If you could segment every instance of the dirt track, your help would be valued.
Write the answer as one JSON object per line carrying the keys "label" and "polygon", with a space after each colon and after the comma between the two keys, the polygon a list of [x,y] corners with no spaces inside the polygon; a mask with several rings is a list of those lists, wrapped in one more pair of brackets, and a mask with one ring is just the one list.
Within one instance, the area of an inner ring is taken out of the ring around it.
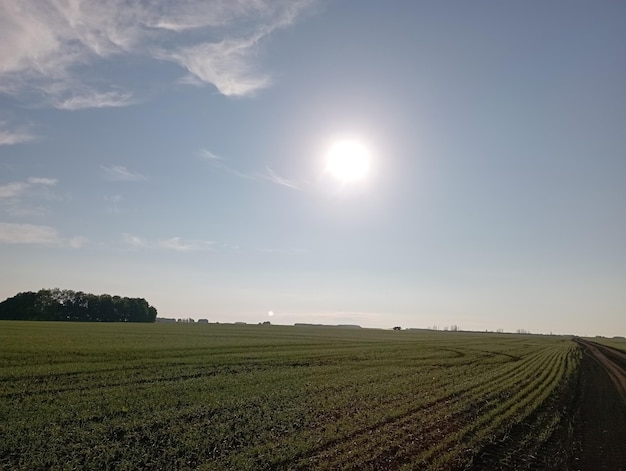
{"label": "dirt track", "polygon": [[571,469],[586,470],[626,470],[626,353],[588,341],[576,339],[577,343],[584,349],[585,354],[582,362],[579,389],[580,395],[577,399],[578,408],[574,431],[574,459]]}

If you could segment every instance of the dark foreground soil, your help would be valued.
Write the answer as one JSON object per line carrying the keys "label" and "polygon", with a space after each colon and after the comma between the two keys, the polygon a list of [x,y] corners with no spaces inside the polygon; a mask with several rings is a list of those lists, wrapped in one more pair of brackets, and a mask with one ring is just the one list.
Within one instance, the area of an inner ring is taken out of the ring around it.
{"label": "dark foreground soil", "polygon": [[586,470],[626,470],[626,354],[588,341],[578,340],[585,353],[581,367],[580,388],[580,404],[574,430],[574,461],[571,469]]}
{"label": "dark foreground soil", "polygon": [[[550,398],[542,407],[521,423],[513,427],[506,435],[485,448],[466,469],[470,470],[562,470],[595,471],[599,470],[626,471],[626,353],[580,339],[576,340],[584,354],[576,375]],[[540,436],[539,431],[552,427],[552,431],[546,436]]]}

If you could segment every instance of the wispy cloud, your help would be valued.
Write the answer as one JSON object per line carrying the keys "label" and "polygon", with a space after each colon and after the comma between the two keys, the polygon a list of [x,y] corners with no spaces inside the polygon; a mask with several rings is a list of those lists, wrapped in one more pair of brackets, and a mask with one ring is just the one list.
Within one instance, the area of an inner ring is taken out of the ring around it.
{"label": "wispy cloud", "polygon": [[78,236],[68,238],[60,236],[57,230],[49,226],[42,225],[7,223],[0,222],[0,244],[21,244],[50,245],[75,248],[81,248],[87,241],[84,237]]}
{"label": "wispy cloud", "polygon": [[0,207],[12,215],[31,215],[43,213],[44,209],[32,202],[46,200],[48,201],[58,199],[51,189],[53,187],[57,185],[58,181],[52,178],[31,177],[23,181],[10,182],[0,186]]}
{"label": "wispy cloud", "polygon": [[208,43],[185,48],[171,52],[164,52],[159,55],[163,59],[174,61],[188,70],[192,78],[184,82],[191,84],[209,83],[214,85],[220,93],[226,96],[242,96],[250,94],[258,90],[269,86],[271,82],[268,76],[256,72],[253,67],[251,59],[257,39],[237,39],[224,41],[217,43]]}
{"label": "wispy cloud", "polygon": [[123,199],[122,195],[111,195],[113,196],[104,195],[104,200],[107,204],[106,208],[106,212],[110,214],[119,214],[123,212],[120,206]]}
{"label": "wispy cloud", "polygon": [[18,197],[37,186],[42,187],[46,187],[55,186],[58,182],[57,180],[52,178],[30,177],[24,181],[10,182],[0,186],[0,198],[13,198]]}
{"label": "wispy cloud", "polygon": [[160,240],[158,242],[158,246],[162,248],[169,249],[176,251],[182,252],[197,251],[202,251],[211,250],[214,243],[210,241],[198,240],[188,240],[184,241],[179,237],[172,237],[172,238]]}
{"label": "wispy cloud", "polygon": [[13,145],[26,142],[31,141],[38,137],[24,127],[13,127],[8,123],[4,121],[0,121],[0,146],[5,145]]}
{"label": "wispy cloud", "polygon": [[142,181],[147,180],[147,177],[138,173],[131,171],[125,166],[110,166],[110,167],[101,165],[101,169],[102,169],[104,173],[104,177],[108,180],[113,181]]}
{"label": "wispy cloud", "polygon": [[200,157],[207,160],[212,161],[223,161],[224,159],[220,156],[212,152],[207,149],[201,149],[199,152]]}
{"label": "wispy cloud", "polygon": [[11,244],[56,244],[60,239],[56,230],[49,226],[45,226],[28,224],[0,223],[0,242]]}
{"label": "wispy cloud", "polygon": [[[123,106],[136,102],[135,93],[103,72],[106,62],[118,58],[137,57],[174,62],[187,72],[186,84],[213,84],[221,94],[232,96],[247,95],[270,84],[270,78],[255,67],[259,43],[274,30],[289,26],[314,0],[201,0],[134,2],[123,0],[54,0],[46,1],[26,0],[20,1],[0,0],[0,29],[3,39],[0,43],[0,92],[25,99],[35,99],[43,94],[48,105],[69,110],[110,106]],[[102,90],[101,84],[109,82],[116,87]],[[139,68],[144,61],[132,61]]]}
{"label": "wispy cloud", "polygon": [[194,239],[184,239],[178,236],[162,239],[148,239],[135,235],[124,233],[122,237],[124,244],[129,247],[135,249],[159,249],[172,250],[178,252],[186,252],[209,251],[214,249],[214,241]]}
{"label": "wispy cloud", "polygon": [[275,171],[268,167],[265,172],[267,173],[260,175],[265,179],[271,182],[284,186],[294,189],[299,189],[299,185],[295,181],[287,179],[283,177],[278,175]]}
{"label": "wispy cloud", "polygon": [[13,198],[17,197],[23,193],[24,193],[26,189],[30,186],[27,182],[11,182],[0,186],[0,198]]}
{"label": "wispy cloud", "polygon": [[128,246],[135,249],[139,249],[148,247],[147,242],[142,238],[138,236],[126,233],[122,235],[123,243]]}
{"label": "wispy cloud", "polygon": [[32,185],[55,186],[58,182],[58,180],[53,178],[34,177],[30,177],[27,179],[27,183],[31,185]]}
{"label": "wispy cloud", "polygon": [[260,181],[268,181],[272,183],[290,188],[296,190],[300,190],[300,185],[294,180],[288,179],[277,174],[273,169],[266,167],[265,172],[242,172],[227,164],[226,159],[213,153],[206,149],[202,149],[199,153],[200,157],[208,161],[212,167],[222,172],[244,179]]}
{"label": "wispy cloud", "polygon": [[92,108],[119,107],[128,106],[136,101],[131,93],[111,92],[101,92],[93,91],[89,94],[78,95],[65,99],[56,99],[53,104],[56,108],[68,110],[76,110]]}

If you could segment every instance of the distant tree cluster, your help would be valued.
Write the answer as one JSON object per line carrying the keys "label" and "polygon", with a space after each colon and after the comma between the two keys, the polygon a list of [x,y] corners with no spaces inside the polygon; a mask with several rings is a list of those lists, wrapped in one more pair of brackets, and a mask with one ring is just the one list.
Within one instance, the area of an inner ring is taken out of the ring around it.
{"label": "distant tree cluster", "polygon": [[[457,326],[459,325],[452,325],[450,326],[444,326],[442,330],[444,331],[447,332],[447,331],[456,332],[460,330],[461,329]],[[437,331],[441,330],[437,325],[435,325],[431,327],[426,328],[429,330],[432,330]]]}
{"label": "distant tree cluster", "polygon": [[154,322],[158,311],[142,298],[132,298],[116,296],[111,296],[107,294],[97,295],[54,288],[56,289],[43,289],[37,292],[22,292],[0,303],[0,320],[30,320],[53,321],[120,322]]}

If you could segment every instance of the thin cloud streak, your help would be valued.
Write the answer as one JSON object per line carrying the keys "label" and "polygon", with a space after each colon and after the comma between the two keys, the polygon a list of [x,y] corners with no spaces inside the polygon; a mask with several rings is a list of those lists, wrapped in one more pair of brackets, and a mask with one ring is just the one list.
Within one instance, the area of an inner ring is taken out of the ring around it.
{"label": "thin cloud streak", "polygon": [[123,243],[127,246],[133,249],[159,249],[172,250],[176,252],[188,252],[213,251],[215,243],[213,241],[193,239],[187,240],[177,236],[169,238],[163,239],[148,240],[142,237],[127,233],[123,233],[122,236]]}
{"label": "thin cloud streak", "polygon": [[[187,71],[189,78],[183,81],[189,84],[213,84],[220,93],[229,96],[246,96],[270,84],[269,76],[257,71],[253,65],[259,42],[274,30],[289,26],[313,1],[272,0],[187,0],[179,2],[161,1],[128,3],[124,0],[91,0],[73,1],[51,0],[47,2],[0,0],[0,29],[3,39],[0,43],[0,92],[27,100],[39,100],[43,91],[45,105],[67,110],[131,105],[137,101],[132,90],[121,92],[101,89],[102,75],[97,66],[114,57],[139,57],[174,62]],[[125,88],[122,84],[116,83],[116,88]]]}
{"label": "thin cloud streak", "polygon": [[0,186],[0,198],[13,198],[17,197],[25,191],[29,186],[29,184],[25,182],[12,182],[7,184]]}
{"label": "thin cloud streak", "polygon": [[85,245],[87,239],[83,237],[79,236],[68,238],[61,237],[55,228],[44,225],[5,223],[0,222],[0,244],[21,244],[44,245],[51,245],[64,247],[79,248]]}
{"label": "thin cloud streak", "polygon": [[57,185],[58,181],[53,178],[31,177],[23,181],[10,182],[0,186],[0,209],[14,216],[34,216],[46,213],[46,209],[35,202],[57,200],[62,199],[51,189]]}
{"label": "thin cloud streak", "polygon": [[206,149],[201,149],[200,154],[201,157],[209,162],[212,167],[225,173],[244,179],[260,181],[266,181],[295,190],[301,190],[300,186],[296,181],[288,179],[278,175],[273,169],[266,167],[265,171],[261,173],[250,173],[242,172],[226,164],[224,158],[213,153]]}
{"label": "thin cloud streak", "polygon": [[222,157],[218,155],[213,153],[207,149],[201,149],[199,153],[200,156],[205,159],[211,161],[221,161],[225,160]]}
{"label": "thin cloud streak", "polygon": [[264,176],[265,179],[274,183],[296,190],[300,189],[299,185],[298,185],[293,181],[280,176],[274,171],[268,167]]}
{"label": "thin cloud streak", "polygon": [[55,186],[58,182],[58,180],[53,178],[31,177],[30,176],[27,180],[28,183],[34,185]]}
{"label": "thin cloud streak", "polygon": [[27,130],[22,128],[10,129],[10,125],[6,122],[0,120],[0,146],[7,145],[13,145],[28,142],[37,139],[37,136],[36,136]]}
{"label": "thin cloud streak", "polygon": [[25,181],[15,182],[11,182],[4,185],[0,185],[0,198],[16,198],[22,195],[34,187],[39,186],[49,187],[50,186],[55,186],[58,182],[56,179],[35,177],[30,177]]}
{"label": "thin cloud streak", "polygon": [[107,92],[92,92],[92,93],[73,97],[55,102],[55,107],[59,109],[68,110],[77,110],[93,108],[122,107],[136,103],[131,93]]}
{"label": "thin cloud streak", "polygon": [[203,251],[212,250],[213,242],[210,241],[196,240],[183,241],[180,237],[174,237],[158,241],[158,246],[162,248],[169,249],[180,252]]}
{"label": "thin cloud streak", "polygon": [[118,181],[135,182],[148,180],[146,176],[130,171],[127,167],[123,166],[111,166],[109,167],[101,165],[101,169],[102,169],[104,173],[104,177],[108,180],[113,181]]}

